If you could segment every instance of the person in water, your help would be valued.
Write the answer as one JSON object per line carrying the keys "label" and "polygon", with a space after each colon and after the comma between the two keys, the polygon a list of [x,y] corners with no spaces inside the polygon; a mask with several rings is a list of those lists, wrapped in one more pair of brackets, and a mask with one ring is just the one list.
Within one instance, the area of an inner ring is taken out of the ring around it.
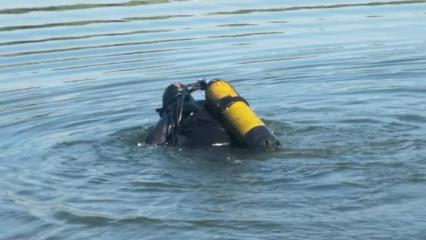
{"label": "person in water", "polygon": [[[157,109],[160,119],[156,126],[152,129],[145,141],[148,144],[182,146],[194,148],[199,147],[213,147],[226,146],[246,148],[275,148],[280,145],[279,141],[276,139],[250,109],[246,100],[240,97],[227,82],[220,80],[215,80],[208,83],[204,81],[199,81],[195,84],[185,85],[181,83],[172,84],[165,89],[162,99],[162,108]],[[190,93],[200,89],[206,91],[206,100],[195,100]],[[219,96],[222,99],[214,99]]]}

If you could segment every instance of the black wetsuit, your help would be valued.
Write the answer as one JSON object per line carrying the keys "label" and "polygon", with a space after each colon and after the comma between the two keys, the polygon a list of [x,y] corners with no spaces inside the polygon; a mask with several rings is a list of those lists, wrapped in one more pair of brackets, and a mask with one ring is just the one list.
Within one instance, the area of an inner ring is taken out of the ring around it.
{"label": "black wetsuit", "polygon": [[209,107],[205,101],[194,101],[183,104],[183,110],[182,119],[180,122],[179,126],[171,126],[170,115],[164,114],[155,127],[150,133],[146,140],[146,144],[164,144],[181,146],[192,147],[226,146],[231,145],[231,142],[234,142],[231,135],[227,132],[220,121],[209,111]]}

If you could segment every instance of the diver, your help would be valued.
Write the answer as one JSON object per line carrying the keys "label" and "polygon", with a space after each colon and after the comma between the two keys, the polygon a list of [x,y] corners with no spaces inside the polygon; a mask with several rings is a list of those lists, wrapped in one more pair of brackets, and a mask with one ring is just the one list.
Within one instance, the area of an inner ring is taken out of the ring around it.
{"label": "diver", "polygon": [[[162,107],[156,110],[160,116],[160,119],[156,126],[152,129],[145,141],[148,144],[180,146],[193,148],[200,147],[214,147],[225,146],[245,148],[264,149],[275,149],[281,144],[266,127],[263,122],[259,119],[249,107],[247,101],[243,98],[234,90],[230,84],[222,80],[215,80],[208,82],[202,80],[196,83],[185,85],[181,83],[172,84],[165,89],[162,99]],[[191,93],[197,90],[201,90],[205,91],[206,100],[196,100],[192,97]]]}

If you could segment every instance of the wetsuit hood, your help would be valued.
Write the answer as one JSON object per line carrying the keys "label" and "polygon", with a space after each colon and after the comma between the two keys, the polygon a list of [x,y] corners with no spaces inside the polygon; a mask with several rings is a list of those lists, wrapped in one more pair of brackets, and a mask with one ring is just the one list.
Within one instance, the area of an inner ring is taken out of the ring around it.
{"label": "wetsuit hood", "polygon": [[189,93],[186,86],[185,85],[180,83],[175,83],[177,84],[172,84],[167,87],[164,92],[162,97],[162,101],[163,109],[167,108],[170,105],[174,103],[177,99],[180,93],[185,94],[184,99],[183,99],[185,103],[188,102],[195,101]]}

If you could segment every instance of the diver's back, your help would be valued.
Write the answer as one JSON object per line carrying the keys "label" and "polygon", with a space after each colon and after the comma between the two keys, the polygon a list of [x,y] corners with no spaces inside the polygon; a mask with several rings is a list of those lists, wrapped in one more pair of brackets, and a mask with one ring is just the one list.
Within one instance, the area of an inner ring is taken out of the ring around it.
{"label": "diver's back", "polygon": [[178,128],[177,135],[177,145],[192,147],[222,146],[230,145],[230,136],[224,128],[222,124],[209,112],[205,104],[205,101],[197,101],[191,104],[196,104],[200,107],[195,111],[189,112],[184,120],[182,126]]}

